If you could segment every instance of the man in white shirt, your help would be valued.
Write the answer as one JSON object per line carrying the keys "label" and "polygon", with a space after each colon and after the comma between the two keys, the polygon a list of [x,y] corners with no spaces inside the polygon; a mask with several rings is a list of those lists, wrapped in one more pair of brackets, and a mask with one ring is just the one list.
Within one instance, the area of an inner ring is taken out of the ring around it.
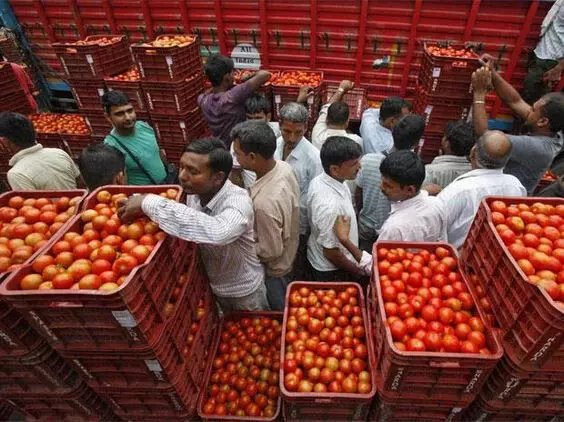
{"label": "man in white shirt", "polygon": [[503,173],[503,168],[508,161],[512,150],[512,143],[505,134],[499,131],[488,131],[479,137],[476,144],[472,149],[470,156],[470,160],[473,170],[460,176],[444,189],[437,197],[442,203],[446,217],[448,242],[457,248],[462,246],[481,201],[485,196],[526,196],[526,190],[519,180],[514,176]]}
{"label": "man in white shirt", "polygon": [[417,146],[425,128],[425,120],[419,115],[412,114],[404,117],[396,124],[393,131],[394,145],[390,150],[382,152],[365,154],[361,162],[361,169],[356,180],[357,190],[357,196],[360,200],[356,207],[359,211],[359,233],[361,250],[371,251],[373,244],[376,240],[379,232],[390,211],[390,202],[380,188],[381,183],[380,165],[390,151],[411,150]]}
{"label": "man in white shirt", "polygon": [[547,14],[542,24],[541,28],[540,39],[534,51],[529,57],[528,72],[523,82],[523,97],[526,102],[532,105],[544,95],[551,91],[559,83],[564,67],[564,0],[557,0]]}
{"label": "man in white shirt", "polygon": [[76,179],[80,176],[79,170],[69,155],[61,149],[55,148],[45,148],[40,144],[36,142],[36,135],[32,122],[23,115],[12,112],[1,112],[0,117],[0,137],[4,146],[12,155],[9,164],[11,168],[7,174],[8,182],[13,190],[71,190],[77,187]]}
{"label": "man in white shirt", "polygon": [[360,134],[363,141],[363,149],[365,154],[370,153],[377,153],[389,150],[393,144],[392,130],[396,124],[402,117],[410,112],[410,104],[401,98],[397,97],[389,97],[382,102],[380,108],[370,108],[364,111],[361,119]]}
{"label": "man in white shirt", "polygon": [[[247,120],[262,120],[267,122],[274,133],[275,139],[281,136],[280,128],[278,122],[271,122],[271,108],[270,103],[262,94],[254,93],[246,100],[245,105]],[[233,145],[231,143],[230,151],[233,158],[233,169],[230,175],[231,181],[241,187],[248,188],[253,184],[256,179],[256,175],[252,170],[242,169],[234,153]]]}
{"label": "man in white shirt", "polygon": [[307,246],[307,258],[313,268],[313,278],[318,281],[344,281],[354,279],[362,274],[356,265],[354,257],[340,244],[333,230],[333,226],[338,215],[344,215],[351,219],[352,227],[350,235],[351,242],[358,247],[358,236],[355,211],[351,200],[350,191],[343,181],[354,179],[360,167],[361,147],[350,139],[345,137],[329,137],[321,149],[321,160],[323,165],[324,173],[316,177],[311,183],[307,198],[308,214],[311,231]]}
{"label": "man in white shirt", "polygon": [[118,214],[122,221],[130,221],[144,214],[159,225],[167,234],[198,243],[204,265],[210,281],[211,288],[222,310],[226,313],[236,310],[247,310],[252,311],[269,309],[266,293],[264,269],[257,256],[255,243],[253,206],[251,198],[245,190],[234,185],[227,179],[232,167],[232,156],[219,138],[204,138],[187,145],[180,161],[179,180],[188,195],[186,205],[151,194],[132,196],[119,207]]}
{"label": "man in white shirt", "polygon": [[308,111],[302,104],[294,103],[288,103],[281,108],[279,117],[282,136],[277,139],[277,147],[274,155],[274,159],[286,161],[295,170],[300,190],[300,242],[295,266],[294,279],[310,280],[306,255],[307,241],[309,233],[307,202],[308,190],[311,182],[315,177],[323,172],[320,157],[320,152],[304,136],[307,127]]}
{"label": "man in white shirt", "polygon": [[326,139],[332,136],[342,136],[350,138],[362,147],[363,143],[362,139],[357,135],[348,133],[347,130],[349,122],[349,108],[347,104],[342,101],[347,92],[354,88],[354,83],[344,79],[340,84],[338,89],[329,100],[327,104],[323,105],[320,110],[318,119],[312,131],[312,144],[320,150]]}

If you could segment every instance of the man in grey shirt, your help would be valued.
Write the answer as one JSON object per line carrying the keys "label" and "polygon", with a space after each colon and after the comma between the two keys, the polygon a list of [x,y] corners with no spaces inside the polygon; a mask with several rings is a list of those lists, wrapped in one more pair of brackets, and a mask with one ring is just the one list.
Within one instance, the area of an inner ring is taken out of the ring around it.
{"label": "man in grey shirt", "polygon": [[560,132],[564,129],[564,93],[548,93],[532,105],[527,104],[515,89],[496,72],[492,56],[484,56],[482,59],[487,66],[477,70],[472,76],[472,83],[474,96],[473,117],[474,128],[477,135],[481,136],[488,128],[487,116],[485,106],[485,99],[489,86],[493,86],[496,92],[502,100],[513,112],[516,116],[523,119],[529,131],[529,135],[508,135],[513,145],[510,159],[504,169],[504,173],[513,175],[519,179],[527,191],[531,195],[539,181],[563,146],[564,141]]}

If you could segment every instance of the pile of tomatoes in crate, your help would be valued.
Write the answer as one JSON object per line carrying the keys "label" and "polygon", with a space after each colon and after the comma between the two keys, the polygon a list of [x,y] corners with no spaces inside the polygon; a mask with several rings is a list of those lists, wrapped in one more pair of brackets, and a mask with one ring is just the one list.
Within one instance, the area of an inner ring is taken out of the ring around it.
{"label": "pile of tomatoes in crate", "polygon": [[165,36],[159,37],[155,40],[150,43],[141,44],[144,46],[165,47],[183,46],[192,43],[195,39],[195,37],[187,35],[176,35],[174,36]]}
{"label": "pile of tomatoes in crate", "polygon": [[270,83],[278,85],[299,86],[305,86],[316,87],[320,85],[321,83],[322,76],[318,73],[302,71],[289,71],[287,72],[282,72],[278,75],[274,75],[270,80]]}
{"label": "pile of tomatoes in crate", "polygon": [[92,39],[80,40],[75,42],[74,45],[80,46],[87,45],[92,45],[105,46],[113,44],[120,41],[122,39],[119,37],[105,37],[97,39]]}
{"label": "pile of tomatoes in crate", "polygon": [[531,283],[546,290],[549,296],[562,308],[564,307],[564,236],[564,205],[555,206],[538,202],[530,206],[524,203],[507,206],[503,201],[493,201],[490,206],[492,213],[492,221],[499,235],[518,265]]}
{"label": "pile of tomatoes in crate", "polygon": [[57,122],[61,114],[51,113],[39,113],[30,115],[29,118],[32,123],[36,133],[58,133],[59,129]]}
{"label": "pile of tomatoes in crate", "polygon": [[139,72],[137,68],[135,67],[133,68],[120,74],[110,77],[105,78],[105,79],[118,81],[133,81],[131,82],[139,81],[141,77]]}
{"label": "pile of tomatoes in crate", "polygon": [[25,199],[20,196],[14,196],[8,200],[8,205],[0,208],[0,272],[12,270],[25,262],[47,242],[71,217],[75,212],[75,205],[80,201],[82,197],[61,197],[56,199],[40,198],[31,198]]}
{"label": "pile of tomatoes in crate", "polygon": [[447,248],[439,246],[432,252],[422,249],[410,252],[402,248],[389,249],[381,247],[377,250],[379,276],[387,327],[390,331],[395,347],[401,351],[424,352],[471,353],[492,354],[486,346],[485,326],[475,306],[473,298],[458,268],[458,261]]}
{"label": "pile of tomatoes in crate", "polygon": [[[158,241],[164,238],[165,233],[160,230],[157,224],[143,217],[130,224],[122,224],[116,214],[118,203],[128,197],[124,194],[112,194],[102,189],[96,196],[97,204],[95,208],[83,211],[80,216],[81,224],[70,228],[59,241],[53,244],[49,251],[35,259],[32,264],[33,272],[22,279],[20,287],[24,290],[79,289],[95,289],[110,291],[117,289],[125,280],[128,274],[137,266],[145,262]],[[176,198],[177,190],[170,189],[164,194],[170,199]],[[81,231],[72,231],[73,227],[80,227]]]}
{"label": "pile of tomatoes in crate", "polygon": [[85,120],[82,116],[75,114],[61,114],[57,122],[58,133],[62,134],[75,135],[86,135],[90,134],[90,130]]}
{"label": "pile of tomatoes in crate", "polygon": [[444,47],[438,46],[427,46],[426,48],[429,53],[430,54],[435,56],[446,57],[472,58],[477,58],[476,54],[470,50],[465,48],[455,48],[451,46]]}
{"label": "pile of tomatoes in crate", "polygon": [[368,394],[372,391],[371,376],[368,366],[368,349],[366,343],[366,330],[359,298],[359,290],[355,287],[349,287],[337,293],[334,289],[312,289],[302,287],[290,293],[289,300],[289,312],[286,324],[284,359],[284,386],[289,392],[314,393],[348,393]]}
{"label": "pile of tomatoes in crate", "polygon": [[204,416],[213,415],[223,416],[228,415],[240,417],[257,417],[272,418],[276,414],[280,392],[278,387],[279,379],[281,333],[282,327],[278,320],[264,316],[262,317],[244,317],[238,320],[229,320],[225,322],[216,355],[212,363],[212,371],[207,388],[207,396],[201,409]]}

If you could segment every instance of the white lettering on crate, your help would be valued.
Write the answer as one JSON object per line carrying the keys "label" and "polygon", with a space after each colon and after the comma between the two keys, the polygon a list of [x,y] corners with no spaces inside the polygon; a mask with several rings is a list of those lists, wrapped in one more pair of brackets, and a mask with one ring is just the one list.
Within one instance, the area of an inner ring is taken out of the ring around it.
{"label": "white lettering on crate", "polygon": [[480,379],[483,372],[483,370],[477,370],[474,375],[472,379],[466,387],[464,391],[466,393],[468,393],[472,391],[476,384],[479,380]]}
{"label": "white lettering on crate", "polygon": [[77,367],[79,367],[82,372],[90,379],[94,379],[94,378],[90,372],[86,369],[78,359],[73,359],[73,361]]}
{"label": "white lettering on crate", "polygon": [[164,381],[163,373],[162,372],[162,368],[158,360],[154,360],[146,359],[145,361],[146,365],[150,371],[154,374],[155,378],[160,381]]}
{"label": "white lettering on crate", "polygon": [[556,336],[548,339],[546,343],[542,346],[542,348],[538,350],[530,360],[531,362],[535,362],[541,358],[548,350],[551,346],[557,339],[560,336]]}
{"label": "white lettering on crate", "polygon": [[434,78],[438,78],[440,76],[441,72],[441,68],[439,67],[434,67],[432,71],[432,77]]}
{"label": "white lettering on crate", "polygon": [[165,56],[165,58],[168,68],[170,78],[173,79],[174,77],[173,69],[172,68],[173,60],[172,56]]}
{"label": "white lettering on crate", "polygon": [[119,324],[123,327],[128,328],[132,328],[138,326],[137,322],[131,313],[127,310],[122,310],[124,311],[112,311],[112,314]]}
{"label": "white lettering on crate", "polygon": [[12,347],[16,347],[17,345],[8,334],[3,331],[0,331],[0,339],[4,340],[8,345]]}
{"label": "white lettering on crate", "polygon": [[398,389],[399,388],[402,377],[403,376],[404,368],[399,368],[392,382],[391,389],[392,390],[394,391]]}
{"label": "white lettering on crate", "polygon": [[183,410],[183,408],[178,399],[177,395],[174,393],[170,393],[169,396],[173,404],[176,408],[178,411]]}
{"label": "white lettering on crate", "polygon": [[89,65],[93,76],[96,76],[96,71],[93,64],[94,62],[93,58],[90,54],[86,54],[85,56],[87,61]]}
{"label": "white lettering on crate", "polygon": [[505,388],[498,396],[498,398],[502,400],[509,397],[511,391],[515,389],[520,383],[521,380],[519,378],[511,377],[507,382],[505,386]]}
{"label": "white lettering on crate", "polygon": [[29,315],[33,318],[46,335],[51,338],[52,341],[58,342],[60,341],[58,338],[47,326],[34,311],[28,311]]}

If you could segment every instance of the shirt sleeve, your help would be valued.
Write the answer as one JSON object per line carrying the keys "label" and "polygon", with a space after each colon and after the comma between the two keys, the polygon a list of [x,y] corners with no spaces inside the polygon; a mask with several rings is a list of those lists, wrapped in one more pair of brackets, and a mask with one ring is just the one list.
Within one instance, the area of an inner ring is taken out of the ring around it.
{"label": "shirt sleeve", "polygon": [[13,190],[20,190],[24,191],[31,190],[36,190],[37,188],[33,182],[29,177],[24,174],[18,172],[12,171],[7,172],[7,179],[10,186]]}
{"label": "shirt sleeve", "polygon": [[376,151],[371,141],[374,137],[374,129],[375,125],[379,123],[379,109],[368,109],[364,111],[361,120],[361,124],[359,129],[361,137],[363,140],[364,153],[370,153],[379,152],[381,151]]}
{"label": "shirt sleeve", "polygon": [[378,236],[378,240],[381,241],[403,241],[403,236],[401,232],[402,231],[397,228],[392,227],[388,227],[385,223],[382,227],[380,232]]}
{"label": "shirt sleeve", "polygon": [[245,215],[245,211],[232,205],[216,216],[211,216],[180,203],[163,198],[157,195],[150,194],[145,197],[142,203],[143,212],[152,220],[158,223],[161,229],[167,233],[185,240],[206,244],[217,245],[226,245],[232,243],[245,232],[250,221],[250,215]]}
{"label": "shirt sleeve", "polygon": [[255,210],[255,223],[257,240],[256,247],[258,256],[261,262],[267,262],[281,256],[283,252],[282,218],[275,209],[276,207],[268,206],[262,209]]}
{"label": "shirt sleeve", "polygon": [[367,253],[366,251],[362,251],[362,256],[360,261],[357,265],[357,266],[362,273],[366,276],[370,276],[372,272],[373,263],[373,259],[371,254]]}
{"label": "shirt sleeve", "polygon": [[337,209],[326,204],[316,206],[312,207],[312,223],[317,227],[318,231],[317,243],[319,243],[323,248],[330,249],[334,249],[338,248],[340,244],[335,234],[333,229],[336,218],[339,214]]}
{"label": "shirt sleeve", "polygon": [[243,104],[251,94],[253,90],[250,80],[245,82],[230,89],[227,94],[232,103],[239,104]]}
{"label": "shirt sleeve", "polygon": [[312,130],[312,142],[317,148],[319,144],[318,138],[321,132],[327,129],[327,112],[330,105],[326,104],[320,109],[319,116]]}

